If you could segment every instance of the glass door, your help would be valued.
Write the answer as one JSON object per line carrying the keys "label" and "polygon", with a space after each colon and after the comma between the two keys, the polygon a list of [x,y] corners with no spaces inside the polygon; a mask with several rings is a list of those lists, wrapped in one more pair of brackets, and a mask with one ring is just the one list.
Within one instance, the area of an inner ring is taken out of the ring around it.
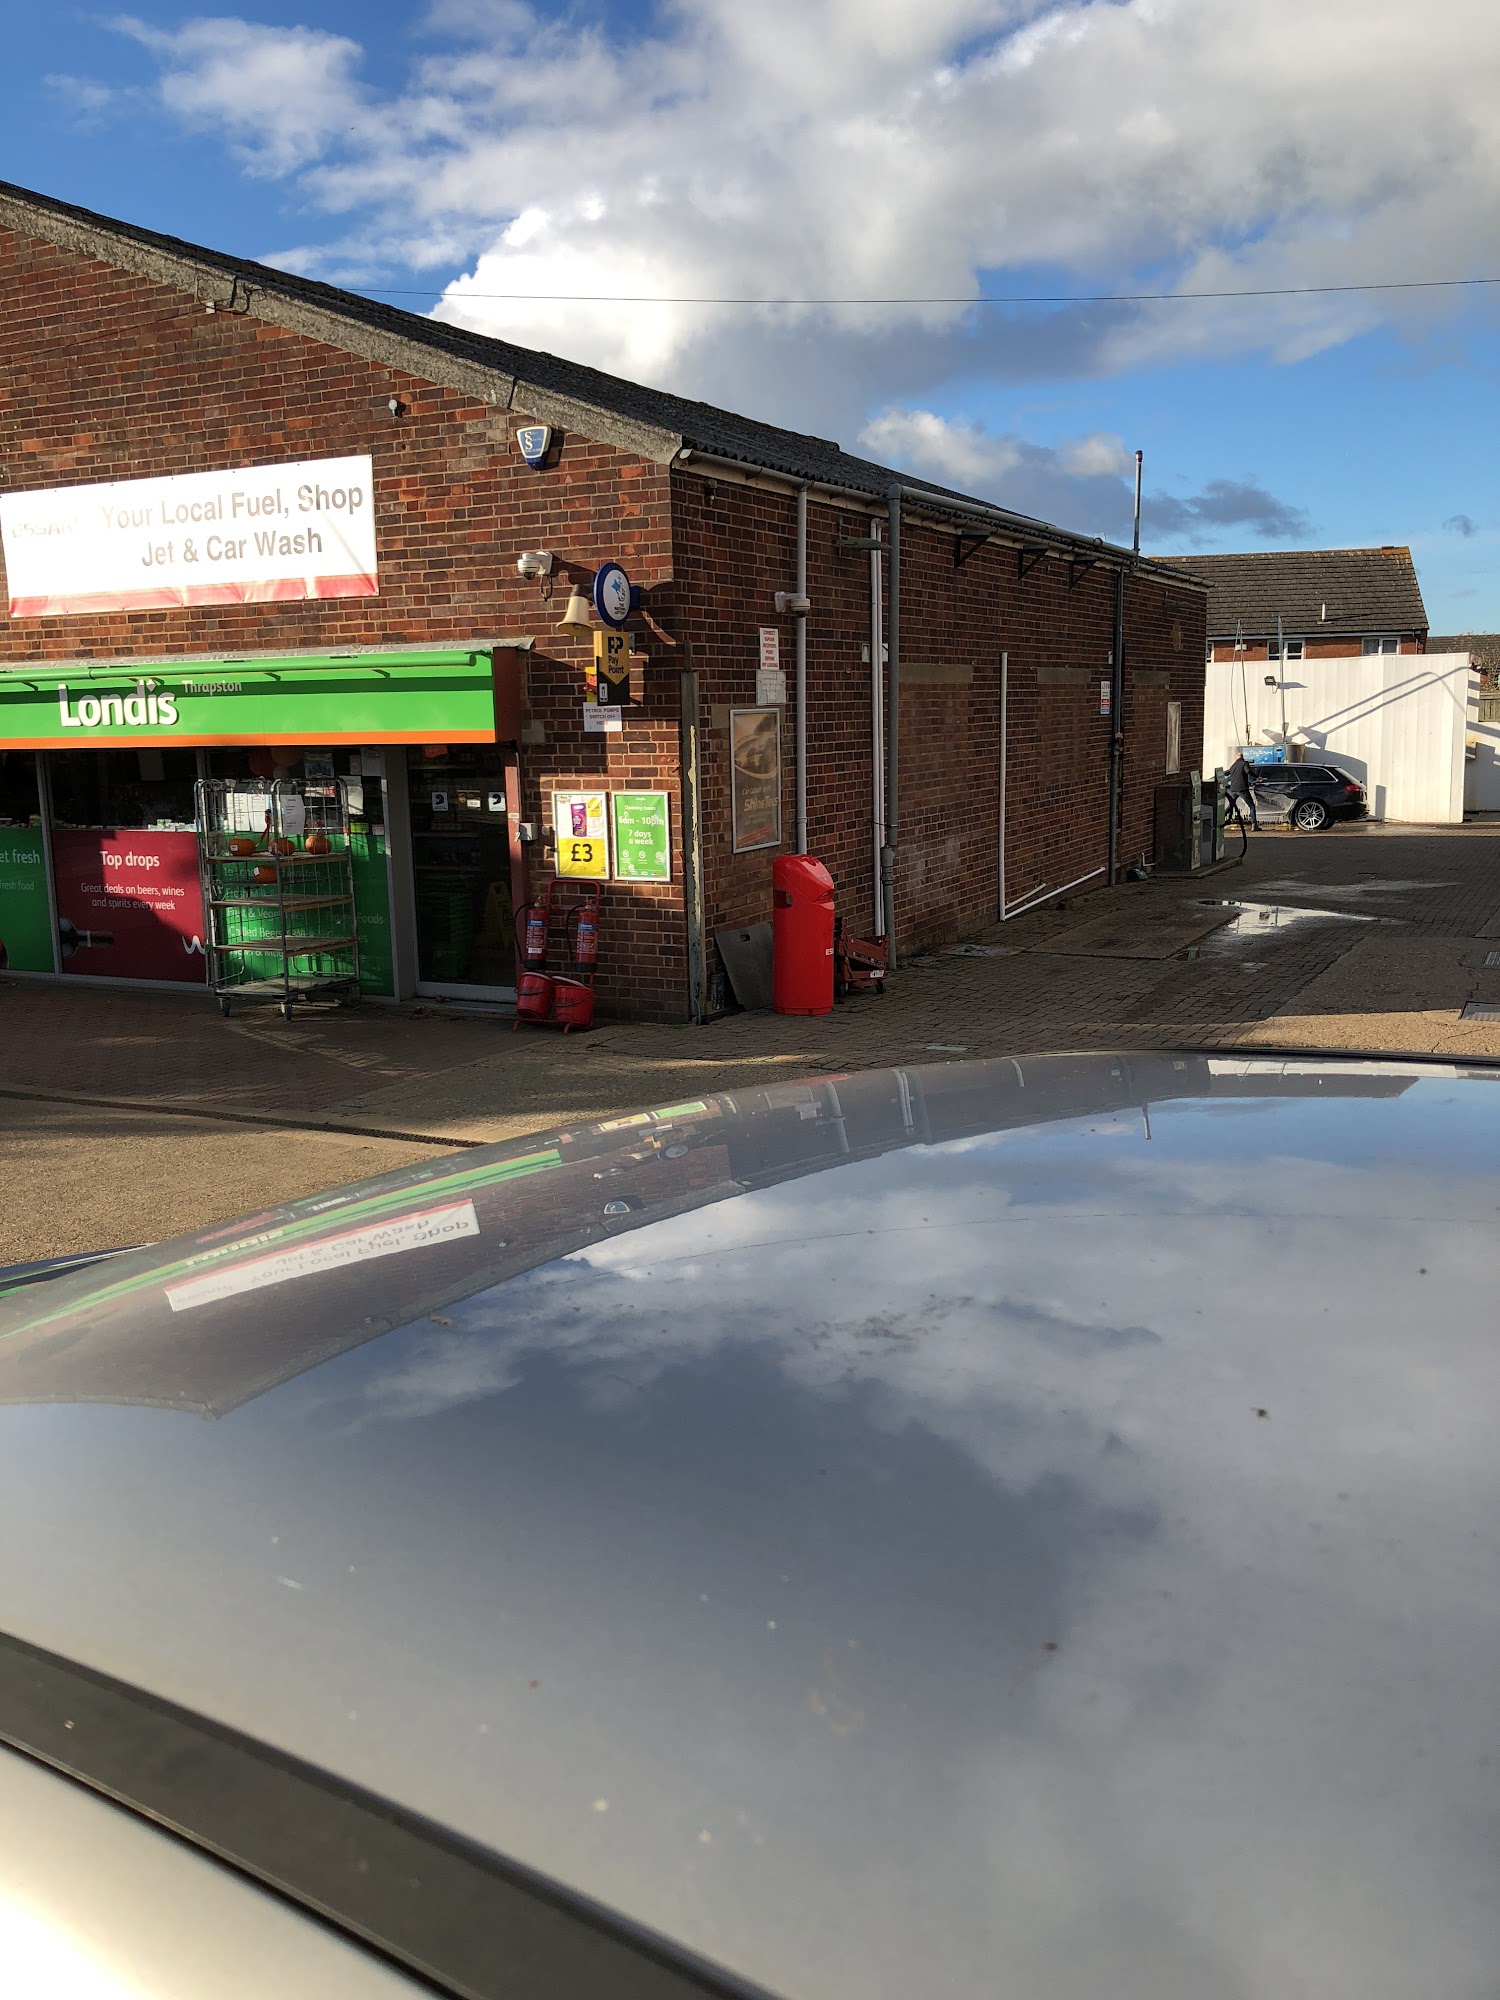
{"label": "glass door", "polygon": [[506,745],[480,744],[411,747],[407,754],[418,964],[418,993],[504,1002],[514,998],[514,927],[511,824],[507,808],[507,776],[514,796],[515,752]]}

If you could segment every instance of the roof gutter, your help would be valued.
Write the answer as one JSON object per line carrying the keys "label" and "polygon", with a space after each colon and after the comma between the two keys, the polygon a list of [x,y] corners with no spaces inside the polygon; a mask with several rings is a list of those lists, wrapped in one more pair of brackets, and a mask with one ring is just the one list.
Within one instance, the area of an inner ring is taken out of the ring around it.
{"label": "roof gutter", "polygon": [[[939,518],[987,524],[994,539],[1034,551],[1063,553],[1085,551],[1097,561],[1133,571],[1140,560],[1128,549],[1095,537],[1088,537],[981,502],[958,496],[951,497],[907,482],[895,481],[879,492],[815,478],[804,478],[751,461],[729,458],[685,445],[670,462],[673,467],[699,466],[739,476],[743,480],[773,479],[792,493],[801,487],[832,499],[853,501],[874,512],[894,492],[900,495],[906,513],[925,513]],[[1210,586],[1191,573],[1154,560],[1148,574],[1207,593]]]}

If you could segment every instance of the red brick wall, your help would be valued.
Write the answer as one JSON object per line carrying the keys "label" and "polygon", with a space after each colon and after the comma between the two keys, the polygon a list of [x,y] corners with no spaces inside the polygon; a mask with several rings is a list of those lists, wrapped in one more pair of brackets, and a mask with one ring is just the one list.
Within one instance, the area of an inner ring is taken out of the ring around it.
{"label": "red brick wall", "polygon": [[[667,789],[672,803],[674,882],[606,887],[599,982],[602,1011],[681,1019],[688,1005],[678,766],[679,664],[690,660],[700,684],[707,929],[770,917],[771,852],[731,853],[726,708],[754,702],[758,627],[777,623],[790,677],[796,620],[775,618],[774,594],[795,582],[795,502],[791,493],[666,469],[580,435],[564,436],[556,463],[533,473],[513,449],[514,413],[244,315],[212,313],[181,291],[12,233],[0,232],[0,475],[15,489],[368,452],[375,464],[380,596],[0,623],[0,667],[46,658],[162,657],[455,643],[536,635],[526,666],[524,813],[550,833],[553,789]],[[1070,581],[1067,563],[1048,560],[1020,579],[1014,553],[987,546],[956,568],[953,535],[908,519],[904,534],[898,926],[902,946],[948,940],[993,923],[997,909],[1000,657],[1010,653],[1007,891],[1011,903],[1104,864],[1110,723],[1098,715],[1098,682],[1109,677],[1114,580],[1100,568]],[[868,554],[839,552],[838,535],[868,533],[868,516],[815,501],[809,508],[809,834],[854,929],[872,925]],[[1183,770],[1201,757],[1205,600],[1141,576],[1129,585],[1123,861],[1150,847],[1153,785],[1164,761],[1166,699],[1184,701]],[[585,736],[580,715],[591,637],[557,630],[572,564],[583,581],[606,556],[626,564],[659,628],[622,735]],[[551,547],[559,564],[550,605],[513,568],[522,547]],[[793,709],[783,719],[783,848],[794,845]],[[1085,675],[1082,685],[1046,685],[1057,669]],[[533,884],[545,881],[551,862],[533,848]],[[394,394],[409,408],[397,421],[386,406]]]}
{"label": "red brick wall", "polygon": [[[40,660],[441,645],[529,633],[542,639],[528,666],[531,738],[522,755],[526,815],[550,827],[553,786],[670,788],[678,828],[676,685],[651,685],[645,718],[617,737],[583,737],[580,711],[590,639],[551,633],[568,594],[562,571],[550,606],[514,569],[522,547],[549,547],[588,577],[610,555],[649,589],[671,575],[667,477],[657,465],[579,436],[565,436],[556,465],[534,473],[513,448],[512,427],[528,419],[243,315],[214,312],[180,291],[12,232],[0,230],[0,474],[12,490],[368,452],[374,461],[380,591],[378,598],[195,608],[9,622],[0,610],[0,668]],[[599,984],[602,1007],[680,1019],[685,982],[680,867],[670,889],[611,885],[606,892]],[[409,407],[398,421],[387,408],[393,394]]]}
{"label": "red brick wall", "polygon": [[[1099,714],[1099,683],[1109,679],[1114,610],[1114,576],[1100,568],[1070,579],[1066,561],[1044,561],[1020,579],[1014,552],[987,545],[957,568],[953,534],[907,519],[903,527],[898,938],[903,947],[951,940],[996,921],[1001,653],[1008,652],[1007,900],[1062,884],[1106,863],[1110,721]],[[780,626],[782,663],[792,675],[796,620],[776,618],[773,595],[795,579],[795,500],[789,493],[680,473],[673,478],[678,620],[699,669],[704,728],[704,848],[709,929],[767,920],[771,911],[771,852],[731,853],[726,708],[753,702],[760,625]],[[868,517],[813,501],[808,521],[809,848],[833,874],[840,907],[857,931],[873,922],[873,879],[870,819],[870,670],[860,651],[870,638],[869,557],[839,552],[837,540],[869,533]],[[1123,865],[1151,851],[1155,785],[1165,773],[1167,700],[1183,702],[1182,771],[1201,758],[1206,600],[1142,575],[1127,585]],[[783,719],[783,846],[794,842],[793,709]],[[1056,670],[1087,676],[1082,684],[1044,684]]]}
{"label": "red brick wall", "polygon": [[[1360,635],[1347,635],[1304,639],[1305,659],[1358,656],[1363,651]],[[1246,642],[1237,650],[1232,640],[1215,640],[1213,647],[1212,659],[1225,662],[1243,658],[1247,662],[1266,661],[1270,658],[1268,641]],[[1399,651],[1403,654],[1417,654],[1425,651],[1425,639],[1407,633],[1399,638]]]}

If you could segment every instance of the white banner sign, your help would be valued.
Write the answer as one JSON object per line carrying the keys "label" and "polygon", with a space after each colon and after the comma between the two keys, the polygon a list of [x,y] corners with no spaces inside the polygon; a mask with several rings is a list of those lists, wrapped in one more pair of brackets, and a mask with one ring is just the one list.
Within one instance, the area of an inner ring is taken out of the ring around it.
{"label": "white banner sign", "polygon": [[0,494],[0,531],[12,618],[374,595],[378,592],[371,459],[360,456],[269,466],[248,467],[100,485]]}

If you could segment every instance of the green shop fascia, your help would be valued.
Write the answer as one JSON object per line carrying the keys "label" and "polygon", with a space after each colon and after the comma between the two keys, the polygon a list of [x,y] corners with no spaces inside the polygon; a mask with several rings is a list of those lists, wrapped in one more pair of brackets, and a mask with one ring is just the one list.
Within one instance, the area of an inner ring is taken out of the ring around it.
{"label": "green shop fascia", "polygon": [[[492,931],[509,922],[513,833],[505,806],[519,795],[505,773],[514,763],[520,716],[519,656],[509,647],[177,662],[60,663],[0,669],[0,965],[12,971],[154,978],[201,985],[204,965],[186,876],[196,850],[195,784],[198,779],[264,777],[275,769],[296,779],[348,778],[362,987],[376,996],[397,991],[395,881],[406,882],[405,925],[417,935],[407,986],[471,973],[474,954],[421,936],[422,909],[438,909],[445,935],[472,939],[487,907]],[[158,885],[178,870],[176,936],[159,938],[156,952],[103,944],[76,950],[83,929],[70,912],[103,865],[154,868]],[[412,912],[413,830],[406,776],[409,761],[420,770],[423,825],[416,846],[416,911]],[[502,990],[511,978],[506,939],[492,940],[480,983]],[[430,832],[435,803],[451,823]]]}

